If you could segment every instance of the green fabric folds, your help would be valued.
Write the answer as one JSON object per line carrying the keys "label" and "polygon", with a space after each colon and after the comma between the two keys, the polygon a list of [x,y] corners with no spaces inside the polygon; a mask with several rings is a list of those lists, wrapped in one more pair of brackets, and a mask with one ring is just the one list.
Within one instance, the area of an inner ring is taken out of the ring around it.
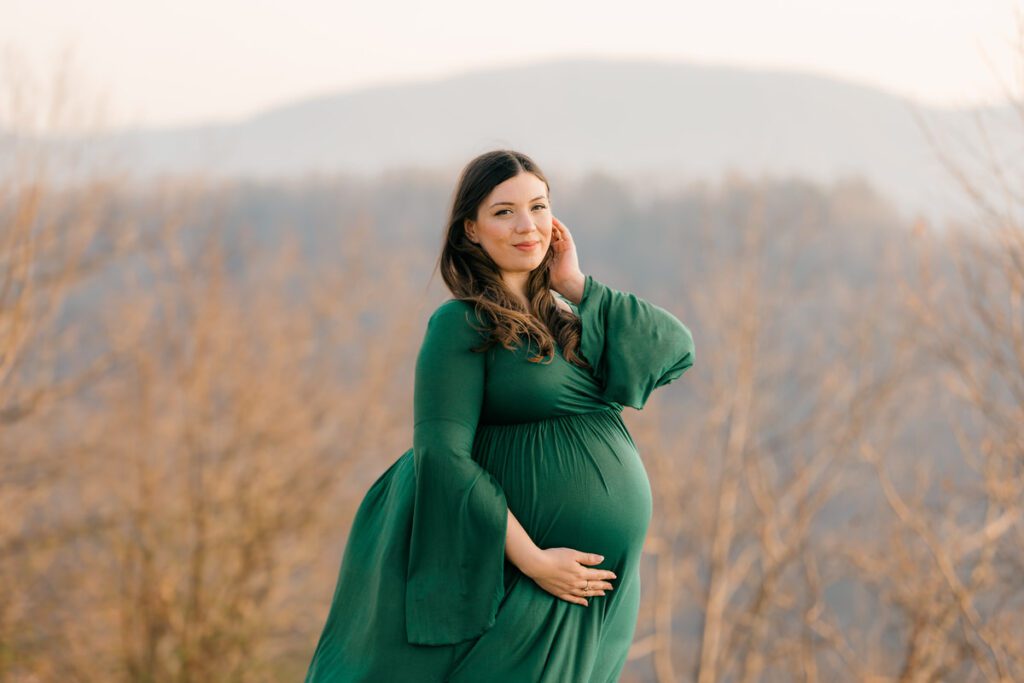
{"label": "green fabric folds", "polygon": [[594,375],[601,384],[603,395],[610,401],[640,410],[654,390],[680,377],[694,362],[694,341],[690,330],[670,312],[632,294],[614,289],[586,274],[582,298],[576,309],[582,321],[580,352],[594,368]]}
{"label": "green fabric folds", "polygon": [[494,624],[504,589],[504,566],[508,503],[498,481],[472,459],[472,448],[484,395],[485,354],[469,350],[484,341],[472,304],[453,299],[443,302],[431,317],[416,362],[414,396],[414,429],[413,442],[416,482],[406,589],[406,629],[409,643],[427,645],[454,644],[480,635]]}

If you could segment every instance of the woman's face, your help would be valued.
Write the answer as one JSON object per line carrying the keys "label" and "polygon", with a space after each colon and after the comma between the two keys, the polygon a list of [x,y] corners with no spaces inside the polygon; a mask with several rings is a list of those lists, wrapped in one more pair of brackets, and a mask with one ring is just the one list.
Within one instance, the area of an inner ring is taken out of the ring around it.
{"label": "woman's face", "polygon": [[496,186],[480,205],[476,221],[466,219],[465,226],[467,237],[482,247],[502,271],[509,273],[521,272],[528,273],[540,265],[549,247],[552,231],[552,217],[545,183],[532,173],[522,172]]}

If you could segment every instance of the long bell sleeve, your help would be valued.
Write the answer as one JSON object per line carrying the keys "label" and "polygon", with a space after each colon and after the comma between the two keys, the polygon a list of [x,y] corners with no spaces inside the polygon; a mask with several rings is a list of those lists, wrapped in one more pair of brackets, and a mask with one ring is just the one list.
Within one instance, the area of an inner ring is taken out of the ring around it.
{"label": "long bell sleeve", "polygon": [[484,339],[473,326],[480,323],[471,304],[453,298],[440,305],[430,318],[416,362],[414,396],[414,434],[415,492],[406,588],[406,633],[409,643],[429,645],[451,644],[478,636],[493,626],[504,591],[504,566],[507,525],[507,502],[500,484],[471,457],[484,394],[485,354],[470,351]]}
{"label": "long bell sleeve", "polygon": [[679,378],[694,362],[694,342],[690,329],[670,312],[631,293],[613,289],[587,274],[582,297],[575,309],[582,322],[580,352],[593,368],[595,377],[601,385],[604,399],[640,410],[654,390]]}

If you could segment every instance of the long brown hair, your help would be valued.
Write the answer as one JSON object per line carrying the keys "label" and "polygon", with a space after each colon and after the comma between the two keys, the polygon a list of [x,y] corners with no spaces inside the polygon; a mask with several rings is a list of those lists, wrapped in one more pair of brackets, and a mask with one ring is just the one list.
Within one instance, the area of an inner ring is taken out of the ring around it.
{"label": "long brown hair", "polygon": [[554,254],[549,248],[540,265],[529,274],[526,285],[527,310],[505,284],[498,266],[482,247],[468,239],[465,232],[465,219],[477,220],[481,204],[497,185],[523,172],[531,173],[544,182],[550,198],[550,184],[538,165],[525,154],[505,148],[484,153],[471,160],[463,169],[452,198],[444,244],[438,263],[442,277],[454,298],[473,303],[478,317],[489,324],[489,336],[479,350],[485,350],[498,343],[510,350],[515,350],[522,341],[534,341],[540,353],[529,358],[531,362],[551,362],[554,357],[556,339],[567,361],[590,368],[585,359],[577,353],[581,334],[580,321],[576,315],[561,308],[551,292],[548,266]]}

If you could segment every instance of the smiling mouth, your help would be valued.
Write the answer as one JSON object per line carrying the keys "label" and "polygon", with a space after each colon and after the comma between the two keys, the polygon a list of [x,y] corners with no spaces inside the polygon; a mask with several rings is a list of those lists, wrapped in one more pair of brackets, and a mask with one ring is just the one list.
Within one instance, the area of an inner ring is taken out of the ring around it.
{"label": "smiling mouth", "polygon": [[523,249],[528,249],[533,247],[537,245],[539,241],[533,241],[531,242],[526,242],[515,244],[516,248]]}

